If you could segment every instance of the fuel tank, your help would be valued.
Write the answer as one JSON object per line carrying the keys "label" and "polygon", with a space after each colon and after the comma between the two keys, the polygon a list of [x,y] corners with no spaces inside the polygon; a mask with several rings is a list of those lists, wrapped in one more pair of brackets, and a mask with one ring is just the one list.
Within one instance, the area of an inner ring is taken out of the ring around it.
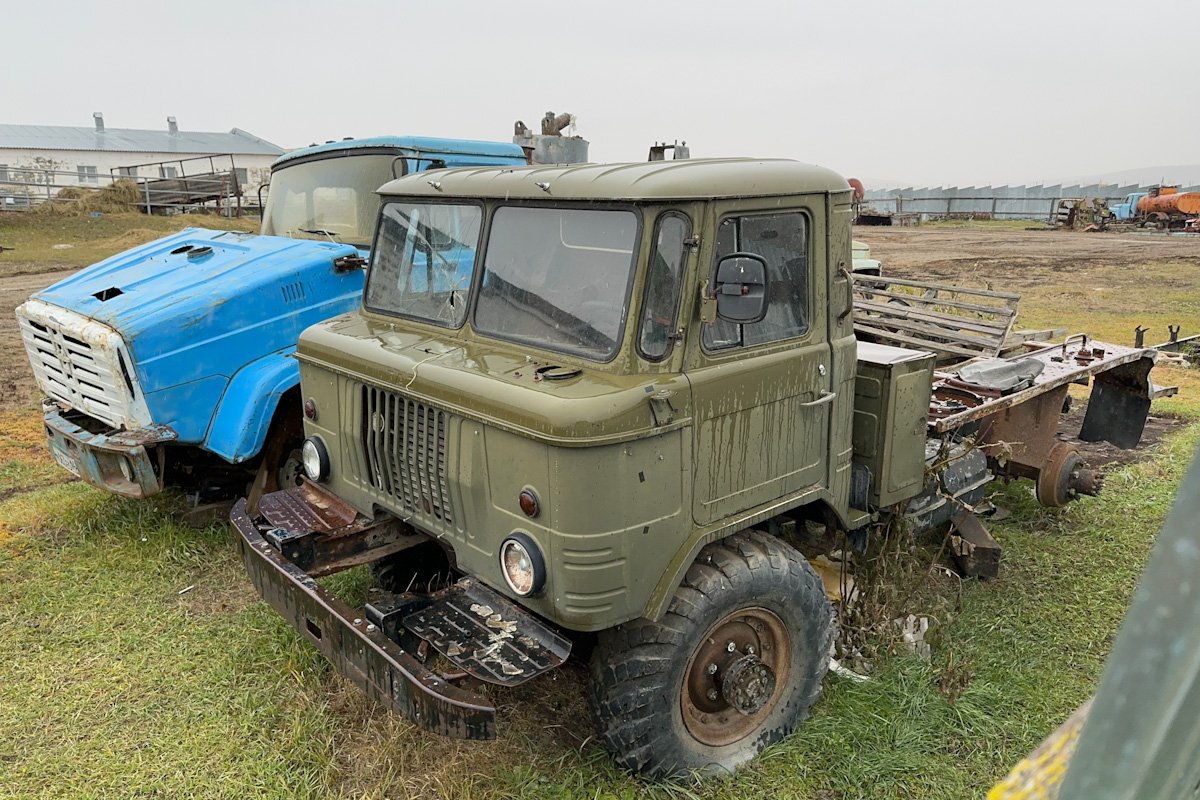
{"label": "fuel tank", "polygon": [[1189,216],[1194,216],[1200,214],[1200,192],[1186,192],[1184,193],[1166,193],[1155,196],[1144,196],[1139,200],[1138,207],[1139,212],[1148,213],[1182,214]]}

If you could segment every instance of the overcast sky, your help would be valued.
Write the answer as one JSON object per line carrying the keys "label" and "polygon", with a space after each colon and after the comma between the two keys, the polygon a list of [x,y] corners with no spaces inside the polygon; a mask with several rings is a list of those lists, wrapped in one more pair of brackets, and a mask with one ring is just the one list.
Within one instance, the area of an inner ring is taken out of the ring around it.
{"label": "overcast sky", "polygon": [[644,160],[652,140],[687,140],[693,157],[737,155],[794,157],[880,184],[975,185],[1051,181],[1157,165],[1200,163],[1200,113],[1195,70],[1199,31],[1194,5],[1170,0],[1143,6],[1113,0],[1018,2],[687,2],[485,2],[481,0],[357,2],[260,1],[15,3],[3,3],[5,68],[0,73],[0,122],[91,126],[93,111],[103,111],[108,127],[163,128],[173,114],[183,130],[222,131],[236,126],[287,148],[343,137],[400,134],[509,140],[517,118],[535,128],[546,110],[574,113],[594,161]]}

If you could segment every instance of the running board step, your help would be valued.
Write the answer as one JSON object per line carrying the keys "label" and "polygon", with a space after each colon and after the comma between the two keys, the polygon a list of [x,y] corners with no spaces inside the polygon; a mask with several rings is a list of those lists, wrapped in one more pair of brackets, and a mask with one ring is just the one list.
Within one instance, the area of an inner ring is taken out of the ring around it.
{"label": "running board step", "polygon": [[516,604],[472,578],[463,578],[451,587],[428,595],[386,593],[366,607],[367,618],[398,643],[408,632],[427,642],[441,654],[467,673],[483,681],[505,686],[515,686],[561,665],[570,653],[572,643]]}

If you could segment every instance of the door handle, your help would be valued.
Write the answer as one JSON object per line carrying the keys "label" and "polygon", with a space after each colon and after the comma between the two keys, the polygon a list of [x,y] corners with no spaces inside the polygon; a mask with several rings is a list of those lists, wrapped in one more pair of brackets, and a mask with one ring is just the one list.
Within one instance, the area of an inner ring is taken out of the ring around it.
{"label": "door handle", "polygon": [[826,391],[822,390],[819,398],[813,401],[801,404],[802,407],[813,407],[826,404],[832,401],[837,396],[837,392]]}

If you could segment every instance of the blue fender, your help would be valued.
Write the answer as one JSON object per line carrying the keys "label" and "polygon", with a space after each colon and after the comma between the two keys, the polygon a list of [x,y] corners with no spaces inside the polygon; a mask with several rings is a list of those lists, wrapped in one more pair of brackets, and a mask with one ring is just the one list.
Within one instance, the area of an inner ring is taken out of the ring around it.
{"label": "blue fender", "polygon": [[240,463],[253,457],[261,451],[280,399],[285,392],[299,384],[299,367],[293,355],[295,347],[288,347],[249,363],[235,373],[222,396],[207,433],[205,448],[232,463]]}

